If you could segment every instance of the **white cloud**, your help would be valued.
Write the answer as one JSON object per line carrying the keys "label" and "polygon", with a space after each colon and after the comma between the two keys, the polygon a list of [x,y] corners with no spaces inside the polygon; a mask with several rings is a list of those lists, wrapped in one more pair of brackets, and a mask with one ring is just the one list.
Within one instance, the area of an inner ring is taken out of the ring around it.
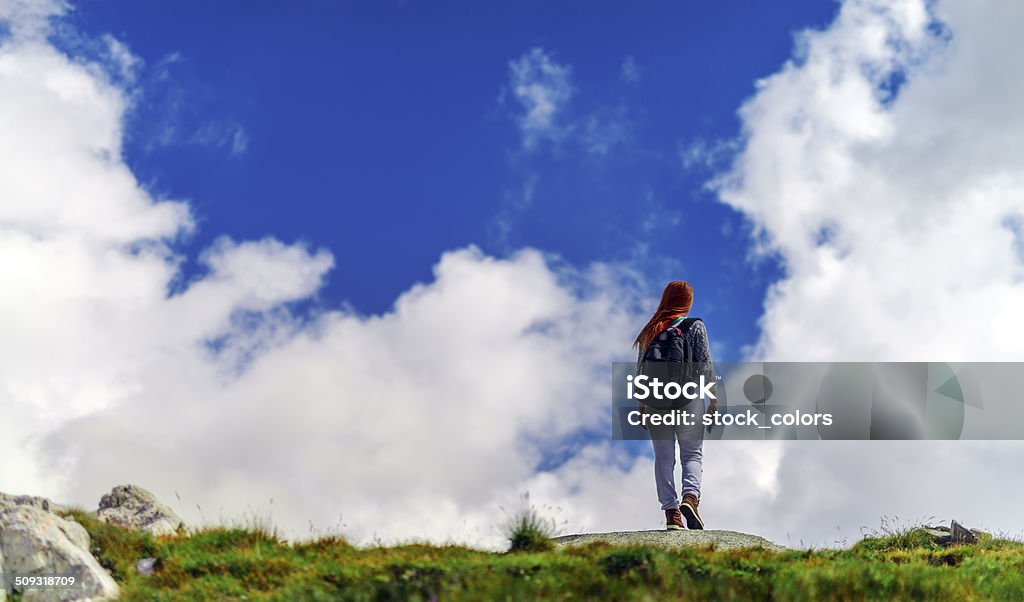
{"label": "white cloud", "polygon": [[67,3],[61,0],[0,0],[0,20],[6,27],[0,29],[1,34],[6,28],[12,38],[20,40],[38,40],[49,31],[49,19],[67,12],[68,7]]}
{"label": "white cloud", "polygon": [[584,151],[594,157],[607,156],[616,146],[623,146],[631,141],[632,125],[624,108],[600,107],[584,115],[572,115],[568,105],[577,91],[572,81],[572,69],[570,65],[556,63],[550,54],[537,46],[509,63],[509,81],[500,98],[504,104],[510,90],[522,110],[516,114],[524,151],[537,151],[545,142],[557,146],[570,140],[579,144]]}
{"label": "white cloud", "polygon": [[509,64],[509,90],[522,109],[517,118],[522,137],[522,144],[525,149],[532,149],[545,140],[559,142],[568,132],[568,126],[562,123],[562,117],[574,91],[571,81],[571,66],[556,63],[548,52],[536,46]]}
{"label": "white cloud", "polygon": [[[211,106],[218,94],[196,74],[194,62],[176,51],[168,53],[147,65],[141,58],[133,54],[126,44],[109,35],[101,35],[102,47],[90,53],[101,58],[114,81],[130,99],[130,104],[135,113],[129,112],[130,137],[146,151],[167,147],[193,147],[221,151],[232,157],[244,155],[250,146],[250,133],[241,122]],[[74,37],[78,47],[90,48],[97,45],[90,39],[64,27],[60,34]],[[89,52],[71,52],[76,55],[85,54],[89,57]]]}
{"label": "white cloud", "polygon": [[231,154],[236,156],[245,153],[248,148],[249,142],[249,137],[245,130],[239,125],[231,137],[231,144],[230,148]]}
{"label": "white cloud", "polygon": [[519,190],[506,190],[504,196],[501,209],[493,220],[491,228],[495,240],[504,246],[508,245],[510,236],[518,220],[533,204],[535,191],[539,178],[535,172],[526,176]]}
{"label": "white cloud", "polygon": [[739,148],[738,141],[726,139],[715,140],[710,142],[702,138],[697,138],[680,146],[678,151],[682,166],[684,170],[706,169],[714,169],[720,167],[723,162],[728,162]]}
{"label": "white cloud", "polygon": [[622,80],[631,83],[635,83],[639,81],[641,74],[641,70],[639,66],[632,55],[628,55],[623,61],[620,68],[620,76]]}
{"label": "white cloud", "polygon": [[[759,92],[740,109],[747,139],[731,173],[721,181],[721,199],[745,213],[761,230],[767,250],[780,252],[788,275],[773,287],[767,300],[758,354],[774,358],[814,359],[919,360],[1022,359],[1017,334],[1024,322],[1014,309],[1024,301],[1024,273],[1015,233],[1007,222],[1024,214],[1024,120],[1015,109],[1024,99],[1024,77],[1009,76],[992,64],[1007,61],[1000,49],[1020,46],[1005,20],[1024,16],[1024,9],[1001,3],[982,3],[967,10],[958,3],[937,3],[937,14],[953,32],[949,42],[930,21],[923,2],[846,2],[831,28],[802,36],[803,58],[758,83]],[[895,75],[907,79],[894,99],[885,84]],[[872,324],[871,328],[849,328],[849,324]],[[957,336],[946,335],[955,323]]]}
{"label": "white cloud", "polygon": [[162,142],[167,145],[184,144],[226,149],[231,156],[238,156],[243,154],[248,150],[249,138],[243,126],[233,121],[216,121],[207,123],[194,131],[188,136],[179,131],[181,126],[171,125],[165,130]]}
{"label": "white cloud", "polygon": [[[342,514],[355,536],[456,538],[464,520],[483,529],[498,505],[514,499],[531,476],[543,450],[582,428],[599,428],[607,403],[603,375],[613,351],[607,332],[624,341],[634,324],[599,268],[587,274],[556,273],[537,252],[525,251],[507,260],[492,259],[471,248],[446,254],[438,264],[434,282],[416,286],[401,296],[389,314],[365,317],[342,312],[324,312],[309,326],[296,327],[287,314],[266,316],[260,321],[259,350],[242,372],[225,375],[219,361],[189,340],[156,355],[133,372],[142,385],[107,411],[90,414],[49,436],[45,445],[52,458],[74,457],[74,490],[88,497],[97,495],[115,479],[152,483],[167,497],[172,489],[208,508],[230,508],[236,516],[248,504],[264,504],[272,497],[281,525],[301,532],[309,520],[324,526]],[[205,279],[183,295],[183,316],[213,302],[222,317],[226,299],[237,308],[251,286],[236,282],[209,284]],[[252,348],[243,327],[230,324],[220,357],[235,358],[237,345]],[[581,346],[572,370],[559,369],[565,341],[571,338]],[[562,278],[574,278],[594,293],[581,298]],[[265,268],[266,260],[257,257],[242,274]],[[581,330],[578,325],[595,321],[602,327]],[[219,321],[203,327],[203,333],[216,332]]]}
{"label": "white cloud", "polygon": [[[0,441],[0,490],[32,492],[90,506],[116,482],[138,482],[173,504],[176,491],[189,505],[180,509],[192,520],[242,516],[248,507],[273,509],[275,520],[291,534],[301,535],[310,521],[320,530],[336,523],[339,512],[355,537],[426,537],[495,543],[494,512],[519,495],[546,450],[585,429],[600,428],[607,413],[606,364],[633,333],[637,286],[628,272],[599,264],[577,271],[529,249],[498,260],[471,247],[443,254],[431,282],[411,286],[386,314],[366,316],[327,310],[299,319],[288,305],[314,296],[334,263],[330,253],[272,239],[236,242],[223,237],[200,255],[206,273],[182,283],[176,241],[194,226],[185,202],[157,199],[139,185],[120,156],[127,93],[96,64],[63,54],[34,34],[5,40],[0,49],[0,281],[0,414],[13,428]],[[577,342],[572,367],[564,369],[566,340]]]}
{"label": "white cloud", "polygon": [[107,53],[111,61],[117,68],[118,74],[123,81],[130,83],[134,82],[137,76],[138,70],[142,68],[143,64],[142,59],[132,53],[126,44],[109,34],[106,34],[101,36],[107,47]]}
{"label": "white cloud", "polygon": [[[745,214],[757,228],[759,252],[778,254],[786,273],[768,292],[754,356],[776,360],[908,360],[967,361],[1024,359],[1018,338],[1023,326],[1024,286],[1019,231],[1012,226],[1024,213],[1024,76],[1015,66],[1021,38],[1013,25],[1024,18],[1023,5],[1001,2],[936,2],[934,22],[925,1],[884,2],[847,0],[828,29],[801,33],[795,58],[757,84],[757,92],[740,110],[745,139],[732,168],[716,182],[722,200]],[[1015,510],[1021,472],[1006,459],[1021,451],[1018,443],[871,443],[787,446],[779,470],[779,497],[764,504],[765,515],[790,526],[795,538],[821,544],[835,539],[830,533],[854,539],[859,525],[877,526],[880,515],[956,517],[1019,533],[1024,526]]]}

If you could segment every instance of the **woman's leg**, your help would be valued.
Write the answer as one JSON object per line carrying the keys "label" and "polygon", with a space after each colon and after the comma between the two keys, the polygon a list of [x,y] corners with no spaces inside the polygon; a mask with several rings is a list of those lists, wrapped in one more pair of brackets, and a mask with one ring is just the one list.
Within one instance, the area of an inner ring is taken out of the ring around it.
{"label": "woman's leg", "polygon": [[663,510],[677,509],[679,505],[679,499],[674,482],[674,470],[676,462],[676,439],[672,428],[656,427],[652,425],[649,429],[655,454],[655,476],[658,498]]}
{"label": "woman's leg", "polygon": [[680,460],[682,467],[682,488],[681,493],[684,497],[689,494],[699,499],[700,495],[702,475],[702,440],[698,439],[679,438]]}
{"label": "woman's leg", "polygon": [[698,415],[693,426],[687,426],[677,430],[677,434],[680,451],[680,460],[682,464],[682,495],[680,507],[680,511],[688,529],[704,529],[704,524],[699,515],[698,508],[701,492],[703,445],[704,427],[700,424],[703,413],[703,402],[699,401],[691,405]]}
{"label": "woman's leg", "polygon": [[681,496],[692,495],[699,500],[701,488],[704,428],[701,421],[705,412],[702,400],[697,400],[687,405],[687,410],[694,413],[694,424],[686,426],[677,427],[676,432],[678,441],[680,460],[682,467],[682,481]]}

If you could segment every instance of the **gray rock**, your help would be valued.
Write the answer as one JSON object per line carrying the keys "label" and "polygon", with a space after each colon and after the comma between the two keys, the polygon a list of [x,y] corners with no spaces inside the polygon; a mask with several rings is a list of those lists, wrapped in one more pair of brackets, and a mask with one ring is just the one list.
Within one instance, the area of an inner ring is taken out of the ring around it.
{"label": "gray rock", "polygon": [[926,526],[921,529],[931,538],[933,542],[944,547],[952,545],[970,545],[978,543],[980,536],[985,533],[981,531],[967,528],[953,519],[949,527],[941,526]]}
{"label": "gray rock", "polygon": [[7,501],[0,506],[0,572],[30,575],[76,572],[82,588],[60,590],[54,589],[30,589],[23,592],[23,599],[27,601],[106,600],[117,596],[120,588],[89,552],[89,537],[83,527],[74,521],[43,509],[36,503],[12,503],[7,495]]}
{"label": "gray rock", "polygon": [[959,545],[968,545],[978,543],[979,539],[977,535],[956,521],[954,519],[951,523],[950,533],[951,531],[951,543]]}
{"label": "gray rock", "polygon": [[150,576],[155,572],[156,558],[141,558],[136,563],[136,571],[141,576]]}
{"label": "gray rock", "polygon": [[923,530],[931,539],[937,543],[948,543],[950,536],[948,528],[934,527],[924,527]]}
{"label": "gray rock", "polygon": [[68,510],[65,506],[55,503],[44,497],[23,495],[13,495],[0,492],[0,509],[7,506],[24,505],[31,506],[45,511],[57,513],[62,513]]}
{"label": "gray rock", "polygon": [[558,547],[583,545],[595,542],[605,542],[615,545],[645,545],[669,548],[678,548],[691,546],[702,547],[714,546],[716,549],[761,548],[772,550],[782,550],[786,548],[759,536],[726,530],[687,530],[681,531],[652,530],[644,531],[617,532],[569,535],[553,538]]}
{"label": "gray rock", "polygon": [[150,492],[135,485],[122,485],[116,487],[108,494],[101,498],[96,516],[99,520],[124,527],[148,532],[154,535],[172,535],[185,528],[183,520],[172,510],[161,502]]}

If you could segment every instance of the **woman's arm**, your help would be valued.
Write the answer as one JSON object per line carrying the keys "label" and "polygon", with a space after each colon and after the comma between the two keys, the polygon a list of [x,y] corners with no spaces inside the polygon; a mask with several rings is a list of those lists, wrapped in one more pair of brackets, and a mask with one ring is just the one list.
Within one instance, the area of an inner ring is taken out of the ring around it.
{"label": "woman's arm", "polygon": [[694,363],[702,364],[700,368],[700,373],[705,375],[705,378],[714,378],[715,374],[710,349],[710,345],[705,325],[702,321],[698,321],[693,324],[691,342],[690,340],[692,354],[690,361]]}
{"label": "woman's arm", "polygon": [[[718,411],[717,394],[717,378],[711,356],[709,339],[703,321],[697,321],[692,329],[691,354],[692,352],[691,362],[699,364],[697,374],[704,376],[706,381],[716,383],[709,389],[717,398],[708,400],[708,412],[716,415]],[[707,429],[709,433],[712,427],[708,425]]]}

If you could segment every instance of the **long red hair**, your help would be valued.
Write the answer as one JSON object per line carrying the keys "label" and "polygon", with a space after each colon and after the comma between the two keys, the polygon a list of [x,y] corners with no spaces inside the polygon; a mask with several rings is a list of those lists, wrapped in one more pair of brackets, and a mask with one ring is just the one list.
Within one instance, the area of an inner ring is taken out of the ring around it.
{"label": "long red hair", "polygon": [[646,348],[656,336],[662,332],[672,321],[681,316],[687,315],[693,305],[693,288],[689,283],[682,281],[672,281],[665,286],[660,303],[654,314],[637,336],[634,342],[634,347],[638,346],[642,350]]}

